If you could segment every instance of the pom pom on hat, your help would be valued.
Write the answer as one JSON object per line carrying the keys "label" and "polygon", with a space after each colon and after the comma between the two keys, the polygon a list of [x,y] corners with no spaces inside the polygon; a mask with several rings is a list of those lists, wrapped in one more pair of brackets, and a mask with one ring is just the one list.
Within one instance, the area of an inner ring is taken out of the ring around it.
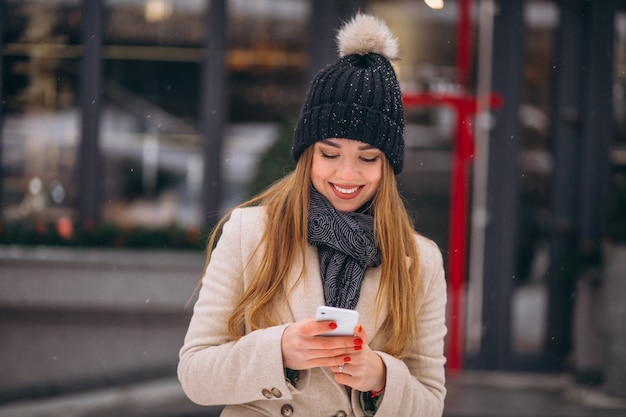
{"label": "pom pom on hat", "polygon": [[339,57],[342,57],[353,54],[364,55],[371,53],[379,54],[392,61],[398,59],[398,41],[383,21],[373,16],[362,14],[358,14],[339,31],[336,37],[338,44]]}
{"label": "pom pom on hat", "polygon": [[392,165],[395,173],[400,173],[403,167],[404,149],[404,115],[401,92],[396,74],[390,60],[397,59],[398,47],[397,41],[385,24],[380,19],[364,14],[357,14],[354,18],[345,24],[337,34],[338,47],[340,59],[317,73],[310,87],[295,130],[292,151],[293,158],[297,161],[304,150],[315,142],[329,138],[340,138],[357,140],[371,145],[381,150]]}

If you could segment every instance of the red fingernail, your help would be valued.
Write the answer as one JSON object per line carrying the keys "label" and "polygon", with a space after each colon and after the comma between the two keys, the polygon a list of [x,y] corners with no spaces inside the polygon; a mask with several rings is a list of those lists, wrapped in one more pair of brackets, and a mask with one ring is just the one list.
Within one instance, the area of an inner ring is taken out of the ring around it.
{"label": "red fingernail", "polygon": [[344,358],[344,362],[350,362],[351,360],[352,359],[348,356],[347,356],[345,357]]}
{"label": "red fingernail", "polygon": [[361,345],[363,344],[363,340],[360,338],[355,338],[354,342],[355,346]]}
{"label": "red fingernail", "polygon": [[329,325],[329,326],[331,329],[335,329],[337,328],[337,324],[335,322],[331,322]]}
{"label": "red fingernail", "polygon": [[357,334],[358,333],[362,332],[363,329],[361,325],[358,325],[356,329]]}
{"label": "red fingernail", "polygon": [[354,348],[356,351],[362,350],[362,346],[360,345],[355,345]]}

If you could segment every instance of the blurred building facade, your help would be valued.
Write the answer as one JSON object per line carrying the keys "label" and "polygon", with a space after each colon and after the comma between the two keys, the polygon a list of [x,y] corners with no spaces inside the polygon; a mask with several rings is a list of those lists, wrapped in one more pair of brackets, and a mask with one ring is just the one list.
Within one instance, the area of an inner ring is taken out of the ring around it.
{"label": "blurred building facade", "polygon": [[[0,0],[1,72],[0,149],[0,223],[5,231],[9,225],[59,225],[62,218],[77,229],[103,224],[160,229],[174,226],[205,231],[224,210],[245,199],[259,159],[275,140],[282,126],[294,122],[313,72],[335,59],[333,31],[357,9],[369,10],[385,19],[399,38],[402,57],[397,68],[405,94],[477,94],[483,73],[488,72],[488,90],[501,96],[504,105],[476,122],[487,132],[489,154],[485,161],[487,206],[471,218],[483,227],[480,281],[467,279],[464,367],[475,369],[602,372],[601,358],[578,363],[575,355],[577,335],[594,329],[576,327],[576,311],[584,317],[599,315],[598,309],[576,305],[579,277],[595,274],[606,229],[602,214],[613,180],[626,172],[626,7],[617,1],[507,0],[471,2],[471,69],[467,86],[457,80],[460,8],[464,0],[446,1],[443,10],[430,10],[422,1],[292,0]],[[416,229],[436,240],[445,252],[449,244],[451,163],[455,147],[455,110],[445,106],[407,108],[407,165],[398,181],[415,215]],[[483,37],[484,13],[494,28]]]}

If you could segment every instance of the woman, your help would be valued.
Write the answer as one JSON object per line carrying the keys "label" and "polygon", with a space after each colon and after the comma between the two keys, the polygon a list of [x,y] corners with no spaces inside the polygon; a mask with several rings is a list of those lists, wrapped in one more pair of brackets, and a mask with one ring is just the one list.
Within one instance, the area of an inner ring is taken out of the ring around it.
{"label": "woman", "polygon": [[[319,72],[312,84],[295,131],[292,153],[297,163],[295,170],[257,197],[240,206],[219,223],[208,244],[209,250],[200,292],[180,356],[178,372],[185,393],[196,403],[207,405],[227,404],[221,416],[442,416],[444,393],[444,352],[446,289],[440,249],[431,241],[415,233],[397,188],[395,177],[403,168],[404,118],[399,84],[390,60],[397,58],[397,41],[380,20],[360,13],[338,32],[340,60]],[[337,323],[312,319],[318,305],[325,305],[357,310],[361,317],[353,336],[321,336]]]}

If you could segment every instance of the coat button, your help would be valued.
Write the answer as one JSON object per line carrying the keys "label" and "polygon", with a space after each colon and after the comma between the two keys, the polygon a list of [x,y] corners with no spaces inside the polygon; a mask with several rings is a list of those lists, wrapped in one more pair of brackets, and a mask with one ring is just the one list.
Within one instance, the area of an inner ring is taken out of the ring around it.
{"label": "coat button", "polygon": [[343,410],[339,410],[336,414],[335,417],[347,417],[347,413],[344,411]]}
{"label": "coat button", "polygon": [[281,415],[285,417],[289,417],[293,415],[293,408],[290,404],[286,404],[281,407]]}
{"label": "coat button", "polygon": [[269,399],[273,398],[273,396],[272,392],[268,389],[264,389],[262,390],[262,394],[265,398]]}
{"label": "coat button", "polygon": [[271,393],[274,397],[279,398],[283,397],[282,396],[282,392],[279,389],[274,387],[274,388],[271,389]]}

